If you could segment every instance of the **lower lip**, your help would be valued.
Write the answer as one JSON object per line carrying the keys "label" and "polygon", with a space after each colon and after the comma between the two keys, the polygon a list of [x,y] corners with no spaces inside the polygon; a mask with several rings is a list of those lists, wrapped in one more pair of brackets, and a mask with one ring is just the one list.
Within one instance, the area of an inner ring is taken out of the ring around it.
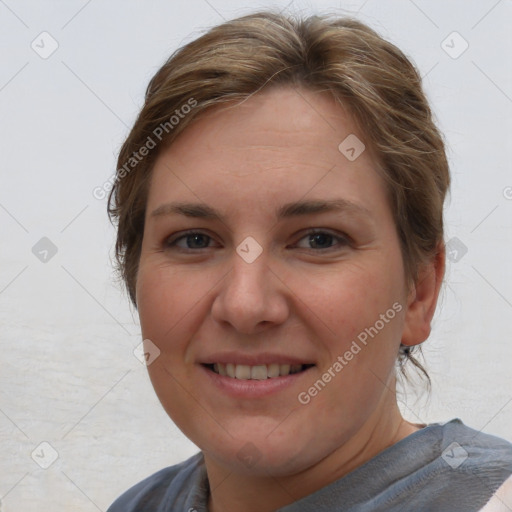
{"label": "lower lip", "polygon": [[223,376],[214,372],[203,365],[199,365],[201,370],[211,382],[215,386],[223,392],[235,398],[259,398],[280,392],[292,386],[306,375],[309,375],[309,371],[312,367],[298,373],[262,380],[247,380],[239,379]]}

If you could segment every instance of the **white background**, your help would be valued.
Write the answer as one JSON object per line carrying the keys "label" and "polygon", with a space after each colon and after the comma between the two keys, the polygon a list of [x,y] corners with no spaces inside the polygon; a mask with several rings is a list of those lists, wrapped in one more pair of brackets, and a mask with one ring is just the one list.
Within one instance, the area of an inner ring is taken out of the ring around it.
{"label": "white background", "polygon": [[[211,26],[261,7],[274,6],[305,14],[314,11],[354,15],[371,25],[412,57],[425,79],[425,87],[448,145],[453,179],[452,192],[447,204],[447,240],[457,236],[468,252],[449,264],[433,334],[424,346],[434,386],[430,401],[415,401],[410,392],[401,409],[412,422],[438,422],[458,417],[473,428],[512,440],[512,345],[510,321],[512,317],[512,170],[512,38],[510,30],[512,6],[511,0],[450,1],[405,0],[258,2],[243,0],[65,0],[0,0],[0,173],[0,261],[0,494],[2,511],[104,511],[121,492],[150,473],[192,455],[197,449],[180,433],[163,412],[151,388],[145,369],[132,353],[140,340],[136,314],[113,276],[111,262],[114,233],[106,218],[106,201],[93,198],[92,191],[114,173],[116,154],[142,103],[146,83],[172,51]],[[31,47],[32,41],[40,45],[45,30],[59,43],[57,51],[44,60]],[[31,250],[42,237],[49,237],[58,252],[44,263]],[[452,57],[464,48],[464,39],[470,47],[456,59]],[[52,454],[59,457],[46,469],[39,467],[52,461]]]}

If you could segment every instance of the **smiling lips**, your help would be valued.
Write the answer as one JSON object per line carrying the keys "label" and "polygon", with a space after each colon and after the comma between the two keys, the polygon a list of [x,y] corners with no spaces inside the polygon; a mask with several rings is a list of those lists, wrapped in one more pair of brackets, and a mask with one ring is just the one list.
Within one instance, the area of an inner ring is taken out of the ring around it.
{"label": "smiling lips", "polygon": [[276,363],[268,364],[250,365],[227,363],[228,364],[218,363],[205,365],[213,372],[222,376],[243,380],[263,380],[286,376],[292,374],[299,373],[314,365],[302,364],[280,364]]}

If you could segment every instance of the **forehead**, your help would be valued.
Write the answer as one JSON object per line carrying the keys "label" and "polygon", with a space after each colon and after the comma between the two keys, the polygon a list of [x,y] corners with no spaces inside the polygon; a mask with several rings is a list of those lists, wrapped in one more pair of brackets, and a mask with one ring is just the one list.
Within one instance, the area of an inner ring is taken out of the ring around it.
{"label": "forehead", "polygon": [[[358,196],[368,196],[367,201],[371,202],[373,194],[382,194],[383,183],[375,170],[375,163],[368,150],[364,150],[364,136],[346,110],[326,93],[288,87],[278,87],[256,94],[244,101],[217,107],[203,114],[187,127],[173,143],[160,154],[154,167],[148,202],[150,207],[172,196],[218,202],[234,195],[254,201],[256,197],[268,201],[293,201],[307,193],[312,198],[342,192],[347,200]],[[353,153],[344,153],[348,148]]]}
{"label": "forehead", "polygon": [[[170,147],[177,150],[198,149],[208,150],[212,153],[218,153],[225,147],[238,151],[241,156],[246,152],[258,152],[262,155],[274,156],[277,149],[285,150],[290,157],[309,149],[321,147],[328,152],[317,153],[317,158],[324,160],[330,159],[332,163],[337,159],[339,143],[351,134],[363,139],[353,120],[344,107],[325,92],[313,91],[302,88],[279,86],[258,93],[240,102],[233,102],[227,105],[216,106],[200,115],[179,137]],[[199,151],[186,155],[189,159],[202,156]],[[170,153],[178,153],[171,149]]]}

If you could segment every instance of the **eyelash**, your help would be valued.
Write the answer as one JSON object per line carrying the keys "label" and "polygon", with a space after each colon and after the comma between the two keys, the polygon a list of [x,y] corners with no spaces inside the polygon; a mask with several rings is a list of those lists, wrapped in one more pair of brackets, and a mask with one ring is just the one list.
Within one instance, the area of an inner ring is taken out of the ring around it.
{"label": "eyelash", "polygon": [[[185,240],[189,237],[196,235],[206,237],[210,242],[214,238],[204,232],[191,230],[183,233],[179,236],[173,239],[172,237],[165,240],[164,245],[166,249],[171,249],[176,248],[179,250],[186,252],[194,252],[205,249],[209,249],[211,247],[202,247],[197,249],[178,247],[177,244],[180,240]],[[333,241],[344,247],[352,245],[352,240],[346,235],[335,234],[327,230],[315,229],[311,229],[302,235],[298,242],[310,236],[320,234],[332,237]],[[308,248],[307,249],[317,252],[325,252],[339,248],[335,245],[329,247],[320,249]]]}

